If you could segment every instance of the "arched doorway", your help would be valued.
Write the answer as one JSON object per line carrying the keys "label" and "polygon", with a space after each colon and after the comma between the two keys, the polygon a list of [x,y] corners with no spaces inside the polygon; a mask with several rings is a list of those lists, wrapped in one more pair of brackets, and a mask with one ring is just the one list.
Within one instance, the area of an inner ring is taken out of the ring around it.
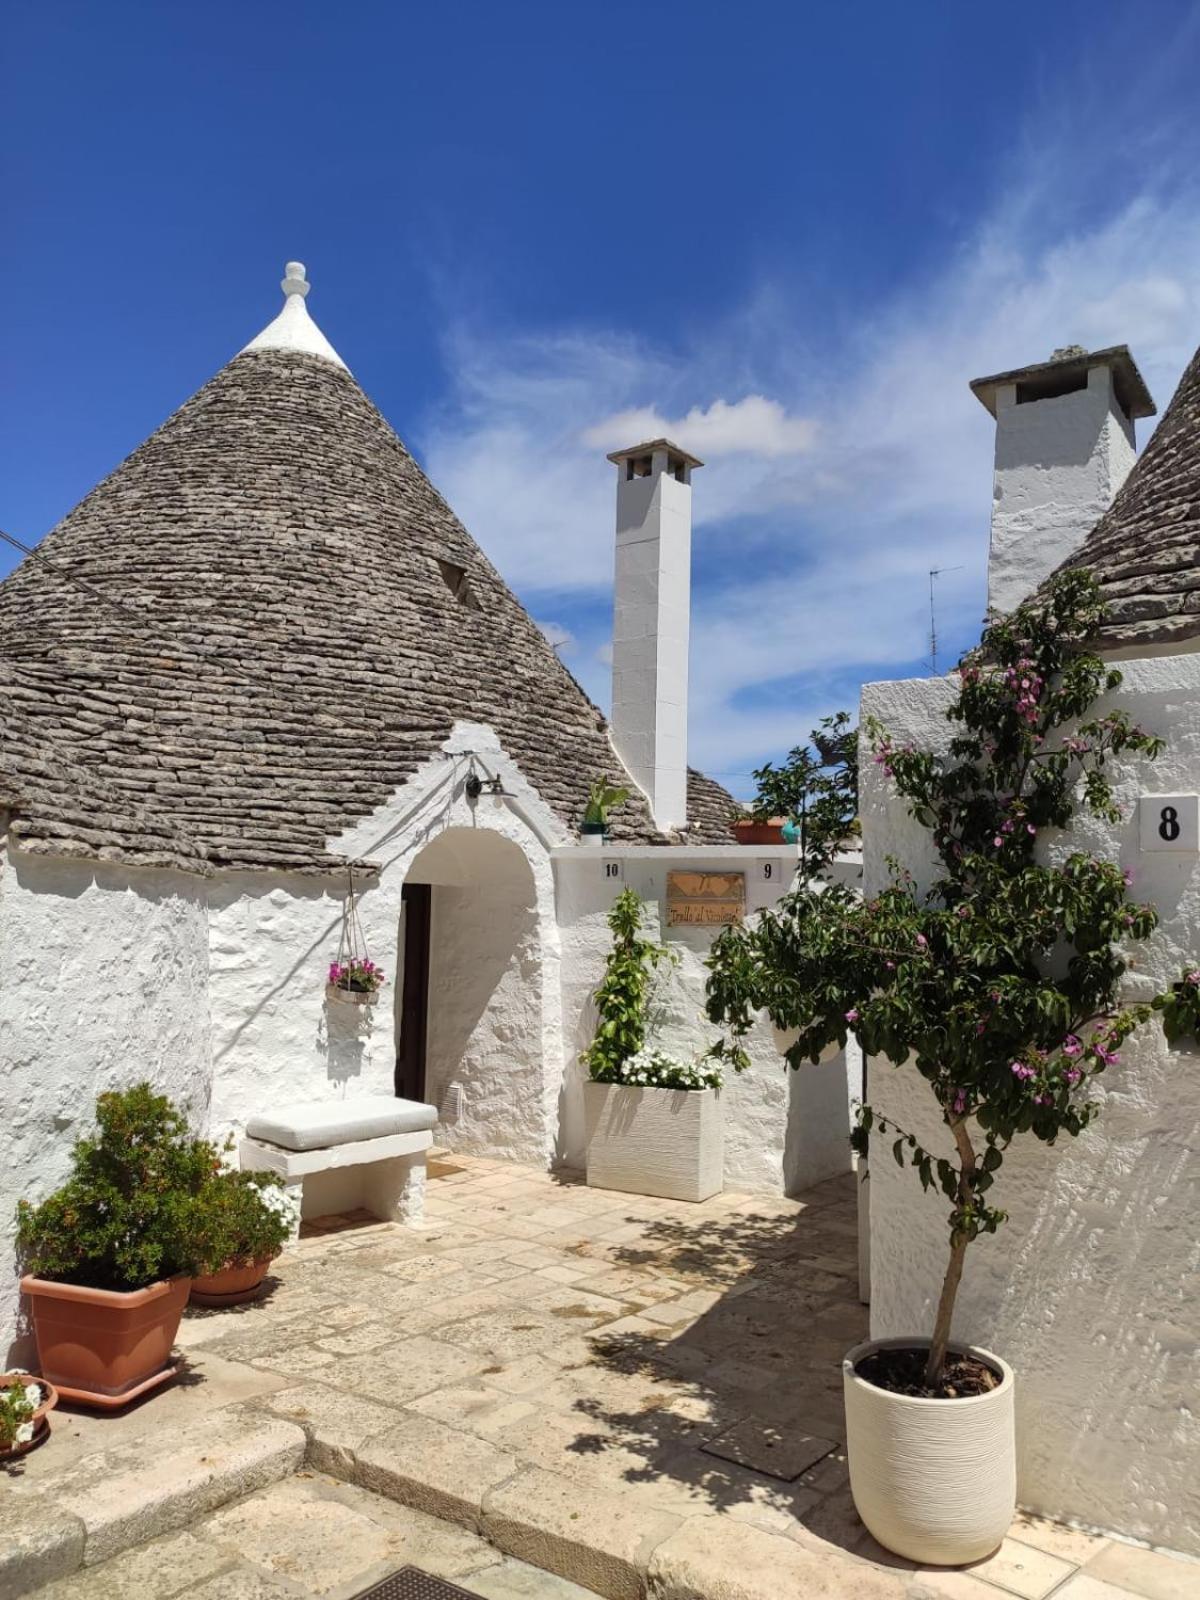
{"label": "arched doorway", "polygon": [[534,875],[521,847],[488,828],[450,828],[417,853],[405,877],[397,999],[397,1090],[437,1105],[442,1121],[438,1139],[451,1147],[526,1160],[543,1160],[547,1146],[543,1015],[544,1009],[542,944]]}

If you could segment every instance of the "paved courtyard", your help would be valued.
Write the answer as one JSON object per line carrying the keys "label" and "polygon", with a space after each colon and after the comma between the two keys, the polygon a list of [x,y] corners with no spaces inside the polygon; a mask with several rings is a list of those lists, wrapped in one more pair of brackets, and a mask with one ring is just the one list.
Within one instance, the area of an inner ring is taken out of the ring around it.
{"label": "paved courtyard", "polygon": [[[50,1446],[30,1456],[15,1497],[82,1521],[88,1563],[116,1556],[42,1591],[57,1600],[86,1596],[348,1596],[408,1560],[490,1596],[566,1600],[576,1583],[615,1600],[820,1600],[930,1600],[1044,1600],[1180,1599],[1200,1592],[1200,1567],[1024,1517],[996,1555],[966,1571],[918,1571],[877,1547],[854,1515],[843,1454],[839,1358],[867,1329],[857,1292],[854,1183],[835,1180],[794,1201],[724,1195],[698,1207],[601,1191],[537,1171],[473,1158],[445,1157],[432,1164],[426,1225],[418,1231],[352,1217],[327,1219],[277,1264],[269,1298],[237,1310],[189,1313],[180,1336],[191,1368],[180,1385],[118,1420],[59,1414]],[[127,1547],[166,1533],[162,1546]]]}

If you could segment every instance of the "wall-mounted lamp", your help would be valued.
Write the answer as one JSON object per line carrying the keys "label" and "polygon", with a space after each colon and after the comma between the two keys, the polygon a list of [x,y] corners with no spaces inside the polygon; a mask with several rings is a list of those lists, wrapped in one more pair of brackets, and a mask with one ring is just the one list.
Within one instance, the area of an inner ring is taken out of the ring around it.
{"label": "wall-mounted lamp", "polygon": [[500,797],[506,793],[500,776],[483,778],[473,768],[465,780],[464,790],[467,799],[474,804],[484,792]]}

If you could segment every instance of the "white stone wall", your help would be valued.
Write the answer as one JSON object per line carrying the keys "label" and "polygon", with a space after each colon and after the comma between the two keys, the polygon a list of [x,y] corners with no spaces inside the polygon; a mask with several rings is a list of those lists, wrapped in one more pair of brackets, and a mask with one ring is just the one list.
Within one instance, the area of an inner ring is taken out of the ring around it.
{"label": "white stone wall", "polygon": [[[528,858],[517,844],[488,828],[451,830],[418,856],[409,873],[413,880],[433,883],[427,1054],[427,1099],[444,1111],[439,1140],[453,1148],[544,1165],[552,1154],[552,1102],[557,1096],[562,1064],[555,1046],[547,1063],[547,1032],[557,1035],[558,985],[545,992],[545,969],[553,903],[539,905],[537,887]],[[457,1085],[456,1113],[450,1118],[448,1089]]]}
{"label": "white stone wall", "polygon": [[[1200,1060],[1192,1050],[1169,1050],[1154,1024],[1121,1050],[1122,1061],[1102,1078],[1103,1112],[1084,1135],[1051,1150],[1030,1138],[1009,1152],[991,1197],[1011,1214],[1000,1233],[970,1247],[955,1332],[1005,1356],[1017,1371],[1019,1494],[1023,1505],[1200,1554],[1200,1433],[1196,1419],[1200,1382]],[[1127,990],[1132,999],[1168,984],[1200,957],[1200,860],[1194,855],[1140,854],[1135,802],[1140,794],[1200,792],[1200,659],[1175,657],[1122,663],[1126,681],[1113,700],[1169,742],[1159,762],[1129,761],[1118,768],[1118,800],[1127,819],[1114,829],[1089,818],[1048,847],[1057,855],[1081,844],[1134,870],[1133,895],[1156,903],[1163,922],[1151,941],[1140,947]],[[871,1167],[872,1335],[928,1334],[947,1247],[945,1200],[896,1167],[885,1152]],[[911,820],[874,765],[866,762],[862,790],[866,893],[882,886],[890,853],[927,880],[932,864],[926,836]],[[900,740],[945,744],[950,731],[942,713],[955,692],[947,679],[868,685],[862,703]],[[871,1063],[869,1100],[936,1150],[950,1149],[927,1088],[914,1069]]]}
{"label": "white stone wall", "polygon": [[1001,613],[1012,610],[1076,549],[1109,506],[1135,461],[1134,427],[1113,398],[1111,369],[1101,365],[1088,372],[1088,388],[1062,396],[1016,404],[1016,385],[1002,386],[997,392],[995,462],[988,581],[988,608]]}
{"label": "white stone wall", "polygon": [[92,1116],[96,1094],[147,1079],[190,1111],[198,1130],[207,1124],[210,1077],[206,879],[179,872],[141,869],[30,854],[10,847],[0,866],[0,1361],[27,1362],[32,1353],[23,1329],[18,1336],[14,1227],[17,1199],[40,1200],[66,1179],[72,1144],[95,1125]]}
{"label": "white stone wall", "polygon": [[[330,845],[341,854],[382,864],[378,874],[356,878],[359,916],[368,954],[385,968],[388,981],[374,1007],[356,1008],[325,1000],[328,964],[337,956],[346,891],[344,882],[295,874],[233,874],[213,881],[211,906],[214,1128],[237,1131],[263,1106],[394,1092],[402,943],[402,890],[406,879],[433,883],[428,1096],[436,1103],[456,1070],[466,1088],[467,1120],[438,1128],[441,1142],[526,1160],[549,1161],[562,1072],[558,953],[549,852],[566,834],[484,728],[461,724],[442,756],[423,767],[387,805]],[[502,775],[506,797],[482,796],[473,806],[464,795],[472,750],[482,775]]]}
{"label": "white stone wall", "polygon": [[[596,1021],[592,995],[600,980],[611,940],[605,917],[623,888],[633,888],[658,917],[660,934],[680,959],[661,986],[653,1036],[663,1047],[685,1058],[705,1051],[720,1032],[704,1018],[705,960],[718,930],[690,925],[665,926],[666,873],[671,869],[744,870],[747,874],[747,914],[774,904],[789,885],[783,852],[772,855],[772,880],[762,879],[762,858],[750,848],[703,849],[688,850],[575,851],[557,859],[567,1067],[558,1149],[559,1160],[579,1170],[585,1167],[585,1131],[582,1088],[587,1076],[578,1059],[593,1037]],[[744,1075],[729,1075],[722,1095],[725,1117],[725,1181],[728,1188],[771,1193],[794,1192],[849,1169],[850,1096],[857,1093],[859,1065],[841,1055],[794,1072],[784,1062],[781,1041],[764,1018],[745,1041],[753,1063]],[[620,861],[621,879],[605,877],[604,861]]]}

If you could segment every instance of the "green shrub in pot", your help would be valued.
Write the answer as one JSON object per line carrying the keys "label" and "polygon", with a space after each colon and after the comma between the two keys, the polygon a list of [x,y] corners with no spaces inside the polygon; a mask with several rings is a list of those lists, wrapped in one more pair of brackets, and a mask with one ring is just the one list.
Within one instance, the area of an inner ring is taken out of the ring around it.
{"label": "green shrub in pot", "polygon": [[38,1205],[18,1202],[17,1246],[26,1272],[42,1279],[114,1291],[132,1291],[181,1274],[191,1277],[200,1266],[201,1212],[217,1154],[210,1143],[193,1135],[182,1111],[144,1081],[131,1089],[99,1095],[96,1107],[97,1131],[77,1142],[72,1155],[72,1171],[66,1182]]}

